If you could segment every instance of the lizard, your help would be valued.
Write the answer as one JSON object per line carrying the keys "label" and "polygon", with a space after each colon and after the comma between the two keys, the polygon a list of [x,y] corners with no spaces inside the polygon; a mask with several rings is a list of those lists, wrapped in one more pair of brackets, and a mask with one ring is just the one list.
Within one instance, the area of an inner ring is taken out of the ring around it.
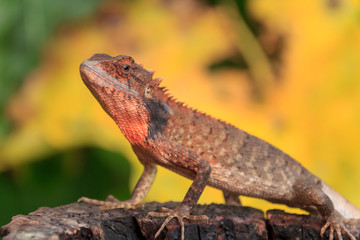
{"label": "lizard", "polygon": [[140,207],[155,178],[158,165],[164,167],[193,181],[182,202],[174,209],[148,213],[147,217],[167,217],[154,237],[157,238],[170,220],[177,219],[181,227],[181,239],[184,240],[184,219],[208,221],[205,215],[196,216],[191,213],[206,185],[222,190],[226,204],[242,205],[239,199],[240,195],[264,199],[269,201],[303,209],[322,216],[326,222],[320,231],[321,237],[328,228],[330,240],[336,236],[342,240],[342,231],[353,240],[356,238],[348,231],[346,224],[357,223],[360,216],[360,210],[320,179],[311,173],[290,156],[267,142],[223,121],[187,106],[169,94],[167,88],[160,86],[163,78],[153,78],[154,72],[145,69],[142,64],[137,64],[132,57],[123,55],[112,57],[106,54],[96,54],[80,64],[80,73],[82,80],[105,111],[115,122],[131,145],[132,149],[143,166],[144,170],[133,191],[131,198],[125,201],[119,201],[111,195],[104,201],[83,197],[78,200],[99,205],[104,209],[123,208],[127,209]]}

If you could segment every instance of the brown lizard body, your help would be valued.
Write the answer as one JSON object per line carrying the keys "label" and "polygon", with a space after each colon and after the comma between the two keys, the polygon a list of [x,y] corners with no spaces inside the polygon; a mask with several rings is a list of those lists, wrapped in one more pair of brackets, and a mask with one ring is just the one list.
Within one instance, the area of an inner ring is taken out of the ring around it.
{"label": "brown lizard body", "polygon": [[158,213],[149,213],[149,216],[161,217],[168,216],[155,237],[159,234],[168,222],[174,217],[178,218],[181,225],[183,240],[184,236],[183,218],[194,219],[206,219],[206,216],[196,216],[190,215],[191,210],[196,204],[202,192],[206,185],[212,186],[223,191],[227,203],[241,204],[237,196],[242,195],[260,198],[270,201],[319,213],[326,219],[326,225],[322,228],[321,235],[329,226],[330,230],[330,239],[332,239],[334,229],[340,240],[343,229],[352,239],[356,239],[348,232],[344,224],[348,220],[344,218],[360,218],[360,212],[357,208],[289,156],[270,144],[231,125],[188,107],[177,101],[166,93],[166,89],[159,87],[161,79],[153,79],[153,73],[146,70],[140,65],[135,63],[131,57],[125,56],[111,57],[105,54],[97,54],[83,62],[80,68],[81,75],[84,82],[105,110],[114,120],[124,135],[129,141],[140,161],[144,166],[144,172],[135,188],[131,199],[121,202],[111,197],[106,201],[100,201],[84,198],[80,200],[102,205],[103,208],[133,208],[139,206],[151,186],[156,174],[156,165],[160,165],[188,178],[194,180],[183,201],[176,209]]}

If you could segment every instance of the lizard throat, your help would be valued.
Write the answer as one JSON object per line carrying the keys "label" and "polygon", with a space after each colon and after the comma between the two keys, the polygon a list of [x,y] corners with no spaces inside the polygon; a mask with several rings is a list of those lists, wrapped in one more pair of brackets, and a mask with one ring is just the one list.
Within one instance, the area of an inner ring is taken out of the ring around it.
{"label": "lizard throat", "polygon": [[146,108],[139,99],[139,94],[134,90],[130,89],[116,79],[108,75],[92,61],[85,60],[80,67],[81,76],[85,84],[103,108],[116,123],[126,138],[133,144],[143,143],[148,133],[149,123],[149,118]]}
{"label": "lizard throat", "polygon": [[134,98],[128,98],[129,94],[123,94],[122,92],[116,91],[111,93],[108,89],[103,89],[107,92],[107,96],[113,96],[112,101],[107,100],[110,98],[105,97],[105,101],[102,101],[101,104],[110,116],[115,122],[129,142],[133,144],[142,144],[145,140],[148,133],[149,124],[150,120],[145,107]]}

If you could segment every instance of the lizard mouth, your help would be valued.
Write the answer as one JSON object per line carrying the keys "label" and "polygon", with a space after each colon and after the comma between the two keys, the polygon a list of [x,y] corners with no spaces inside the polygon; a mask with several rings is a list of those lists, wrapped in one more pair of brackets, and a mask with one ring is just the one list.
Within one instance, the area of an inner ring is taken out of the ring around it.
{"label": "lizard mouth", "polygon": [[120,82],[120,81],[113,77],[108,75],[102,68],[99,63],[99,61],[93,60],[92,61],[93,57],[89,59],[82,62],[80,66],[80,74],[83,81],[89,88],[94,88],[93,84],[94,85],[100,86],[104,88],[111,88],[125,92],[134,95],[138,95],[138,93],[132,89],[129,89],[128,86]]}

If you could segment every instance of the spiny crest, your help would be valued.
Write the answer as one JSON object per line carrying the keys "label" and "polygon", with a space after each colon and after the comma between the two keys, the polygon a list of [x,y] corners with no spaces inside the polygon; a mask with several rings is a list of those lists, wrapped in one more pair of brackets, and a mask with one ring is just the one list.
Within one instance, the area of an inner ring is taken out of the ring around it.
{"label": "spiny crest", "polygon": [[161,83],[163,79],[164,78],[156,78],[152,80],[152,84],[151,85],[155,87],[158,87]]}
{"label": "spiny crest", "polygon": [[206,118],[210,118],[220,122],[225,125],[233,126],[233,125],[228,123],[225,121],[221,120],[201,111],[194,108],[183,102],[178,100],[177,98],[170,94],[168,89],[165,87],[159,87],[158,89],[162,94],[161,100],[169,105],[169,107],[174,108],[179,108],[174,111],[181,111],[179,112],[186,111],[190,111],[194,113],[196,115]]}

